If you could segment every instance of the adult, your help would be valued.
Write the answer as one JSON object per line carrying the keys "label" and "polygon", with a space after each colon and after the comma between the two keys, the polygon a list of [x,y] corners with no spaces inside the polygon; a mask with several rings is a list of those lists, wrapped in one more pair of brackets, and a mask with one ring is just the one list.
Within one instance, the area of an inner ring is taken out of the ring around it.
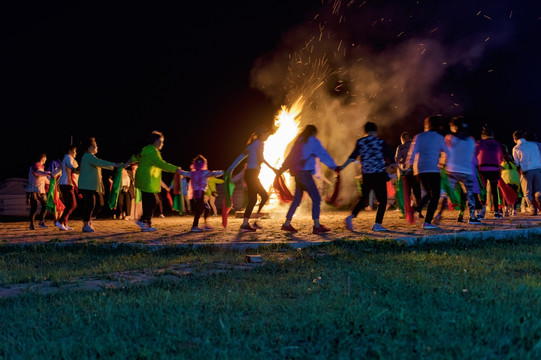
{"label": "adult", "polygon": [[[451,118],[450,125],[451,134],[446,135],[445,140],[447,148],[447,155],[446,170],[449,181],[449,185],[451,189],[455,188],[457,184],[460,184],[466,197],[470,216],[469,220],[469,224],[480,224],[481,222],[475,215],[475,204],[474,181],[477,181],[474,173],[475,165],[477,165],[477,159],[475,156],[475,149],[476,143],[473,137],[470,136],[468,131],[469,125],[462,115]],[[464,210],[464,205],[461,205],[461,214]],[[463,222],[461,216],[456,221]]]}
{"label": "adult", "polygon": [[51,176],[51,172],[44,169],[44,164],[46,163],[47,157],[45,153],[41,153],[33,164],[30,166],[28,176],[28,182],[25,190],[27,202],[30,206],[30,212],[29,217],[30,223],[29,227],[31,231],[35,229],[34,223],[39,201],[41,208],[38,225],[41,228],[45,228],[49,227],[45,223],[45,219],[47,211],[46,208],[46,191],[45,187],[49,176]]}
{"label": "adult", "polygon": [[257,212],[258,215],[270,197],[258,178],[262,163],[266,164],[269,168],[276,172],[276,170],[265,160],[263,155],[264,151],[264,143],[270,135],[270,131],[264,127],[260,127],[251,135],[247,142],[247,145],[243,151],[228,168],[227,172],[231,174],[237,165],[247,157],[247,163],[244,175],[248,197],[248,199],[243,218],[243,222],[240,228],[240,232],[253,232],[263,227],[255,220],[252,227],[249,222],[259,194],[260,200]]}
{"label": "adult", "polygon": [[[500,167],[503,160],[503,154],[500,142],[494,139],[493,131],[486,125],[482,128],[481,139],[476,142],[475,149],[475,154],[478,164],[478,169],[482,180],[482,184],[486,189],[488,181],[491,191],[487,196],[488,201],[489,196],[494,209],[494,218],[503,218],[499,205],[498,198],[498,182],[501,176],[500,173]],[[485,217],[487,201],[486,201],[484,201],[481,213]]]}
{"label": "adult", "polygon": [[421,204],[422,197],[421,196],[421,187],[419,181],[414,175],[412,169],[408,167],[407,160],[412,141],[411,135],[407,132],[402,132],[400,136],[401,144],[397,147],[395,155],[395,163],[397,164],[399,173],[398,176],[406,180],[408,187],[405,191],[412,193],[415,200],[415,210],[418,214],[419,218],[423,218]]}
{"label": "adult", "polygon": [[526,140],[522,131],[518,130],[513,133],[513,138],[516,145],[513,148],[512,152],[514,160],[521,172],[520,182],[524,197],[530,210],[528,214],[534,216],[538,214],[538,210],[541,203],[541,158],[538,146],[534,143]]}
{"label": "adult", "polygon": [[433,217],[438,205],[441,188],[441,178],[439,165],[440,159],[446,150],[444,138],[438,131],[442,123],[442,116],[429,116],[424,119],[424,132],[418,134],[413,138],[407,162],[409,168],[412,168],[414,174],[419,180],[427,194],[421,199],[420,209],[426,204],[428,204],[423,225],[423,229],[437,229],[438,225],[432,224]]}
{"label": "adult", "polygon": [[390,179],[386,171],[387,164],[394,163],[392,159],[393,158],[385,141],[377,136],[377,125],[372,122],[367,122],[364,126],[365,136],[357,140],[355,147],[344,164],[340,167],[340,171],[359,158],[362,165],[362,191],[361,198],[358,200],[351,213],[345,220],[346,228],[353,232],[353,220],[365,205],[366,200],[373,189],[378,204],[375,222],[372,228],[373,231],[388,231],[382,224],[387,204],[387,188],[386,184]]}
{"label": "adult", "polygon": [[158,131],[154,131],[149,135],[148,144],[142,149],[140,154],[132,157],[132,161],[138,162],[138,168],[135,177],[135,187],[141,190],[143,212],[141,218],[136,221],[142,232],[155,231],[159,229],[152,227],[151,223],[154,210],[156,206],[156,195],[161,191],[162,171],[173,173],[182,169],[177,166],[164,161],[160,151],[163,147],[164,143],[164,135]]}
{"label": "adult", "polygon": [[76,186],[77,188],[76,174],[79,173],[79,165],[75,158],[77,153],[77,145],[69,145],[63,158],[61,165],[62,172],[59,183],[59,187],[65,207],[61,217],[55,225],[61,230],[65,231],[74,229],[68,225],[68,221],[69,217],[77,207],[77,203]]}
{"label": "adult", "polygon": [[290,152],[284,161],[278,175],[289,169],[290,173],[294,176],[296,185],[294,197],[286,216],[286,220],[280,230],[291,232],[298,232],[291,224],[292,218],[302,199],[304,192],[307,192],[312,201],[313,234],[322,234],[331,230],[320,223],[320,216],[321,196],[313,177],[316,169],[316,157],[328,167],[339,173],[339,169],[331,156],[316,137],[317,133],[317,128],[313,125],[307,125],[301,133],[296,139]]}
{"label": "adult", "polygon": [[82,231],[90,233],[95,231],[92,220],[94,211],[98,208],[103,208],[103,195],[105,191],[102,178],[102,169],[112,170],[116,167],[122,166],[122,164],[108,161],[97,158],[98,147],[95,137],[90,137],[85,140],[83,144],[84,153],[81,159],[78,183],[78,190],[82,196],[82,215],[84,224]]}

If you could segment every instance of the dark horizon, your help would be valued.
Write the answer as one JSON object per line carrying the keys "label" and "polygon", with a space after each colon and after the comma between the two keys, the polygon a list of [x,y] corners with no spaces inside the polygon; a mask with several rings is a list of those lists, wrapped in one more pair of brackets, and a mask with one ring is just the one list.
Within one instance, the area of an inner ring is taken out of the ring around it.
{"label": "dark horizon", "polygon": [[[381,55],[424,38],[440,46],[451,60],[426,88],[429,93],[417,96],[411,91],[407,98],[417,102],[401,113],[392,112],[391,103],[371,104],[371,112],[357,124],[332,114],[357,136],[362,133],[359,123],[370,120],[378,124],[381,136],[395,149],[402,131],[421,132],[423,117],[440,112],[445,118],[462,114],[472,122],[472,135],[478,139],[483,123],[489,123],[499,141],[512,146],[512,131],[519,129],[541,133],[538,117],[541,110],[539,59],[541,52],[541,4],[518,5],[509,0],[494,4],[490,1],[466,2],[368,1],[343,4],[339,14],[346,20],[338,22],[330,10],[336,2],[300,1],[291,3],[283,0],[270,3],[241,2],[236,4],[219,2],[206,3],[105,5],[83,2],[16,4],[1,4],[4,57],[2,75],[4,140],[1,148],[6,157],[1,179],[27,176],[28,168],[38,154],[45,151],[51,160],[69,144],[71,135],[76,143],[89,136],[96,136],[100,150],[97,157],[121,163],[142,148],[150,131],[159,130],[165,133],[164,160],[186,168],[196,154],[208,157],[210,169],[225,169],[243,148],[250,133],[259,125],[271,125],[281,105],[289,105],[289,94],[282,89],[275,95],[270,86],[255,85],[256,65],[263,57],[267,61],[273,54],[297,52],[295,41],[321,22],[349,46],[353,55],[361,47],[370,61],[384,69],[394,63]],[[306,122],[319,121],[317,117],[329,110],[330,99],[345,109],[363,96],[353,90],[366,80],[351,74],[360,61],[352,56],[332,59],[336,69],[351,69],[340,73],[339,77],[325,79],[326,99],[319,102],[314,99]],[[382,94],[390,90],[383,87],[391,75],[381,71]],[[412,76],[406,84],[406,92],[417,87]],[[429,68],[416,75],[421,83]],[[346,143],[344,151],[349,154],[354,143]],[[396,72],[409,70],[404,61]],[[273,66],[267,62],[259,74]],[[337,163],[345,160],[337,154]]]}

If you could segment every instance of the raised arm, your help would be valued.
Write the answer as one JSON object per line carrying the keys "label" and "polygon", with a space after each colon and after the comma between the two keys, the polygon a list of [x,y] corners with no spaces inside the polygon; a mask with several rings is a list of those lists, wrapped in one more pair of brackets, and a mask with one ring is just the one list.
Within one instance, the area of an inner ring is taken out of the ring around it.
{"label": "raised arm", "polygon": [[244,152],[240,154],[228,168],[226,171],[230,173],[234,172],[233,171],[240,162],[246,158],[247,154]]}

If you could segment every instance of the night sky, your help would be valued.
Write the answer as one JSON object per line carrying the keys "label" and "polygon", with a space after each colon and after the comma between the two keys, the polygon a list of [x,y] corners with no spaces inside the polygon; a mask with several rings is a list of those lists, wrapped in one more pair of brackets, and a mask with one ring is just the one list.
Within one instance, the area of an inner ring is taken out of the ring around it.
{"label": "night sky", "polygon": [[[445,116],[464,115],[471,120],[474,137],[483,123],[489,122],[496,132],[496,138],[510,145],[512,132],[517,129],[532,130],[541,135],[540,115],[541,109],[541,1],[379,1],[373,0],[344,2],[334,1],[280,0],[264,2],[242,0],[235,2],[172,2],[168,4],[128,2],[123,4],[88,2],[16,2],[0,5],[2,33],[2,150],[4,164],[0,179],[27,176],[28,167],[39,152],[46,152],[50,161],[73,139],[76,144],[89,135],[97,138],[100,158],[120,163],[139,151],[151,129],[165,133],[164,159],[186,169],[194,156],[200,153],[208,157],[210,169],[225,169],[242,149],[250,133],[259,125],[270,125],[281,105],[290,105],[300,91],[295,79],[311,76],[309,63],[324,54],[329,59],[330,75],[323,77],[321,87],[308,94],[307,115],[303,122],[321,125],[331,134],[335,126],[348,129],[352,140],[361,134],[361,124],[369,120],[379,124],[382,137],[394,148],[401,131],[421,132],[423,118],[436,112]],[[351,152],[354,143],[331,144],[333,136],[321,136],[339,163],[345,160],[342,154]],[[295,66],[287,54],[299,53],[312,47]],[[345,147],[344,151],[332,151],[338,146]]]}

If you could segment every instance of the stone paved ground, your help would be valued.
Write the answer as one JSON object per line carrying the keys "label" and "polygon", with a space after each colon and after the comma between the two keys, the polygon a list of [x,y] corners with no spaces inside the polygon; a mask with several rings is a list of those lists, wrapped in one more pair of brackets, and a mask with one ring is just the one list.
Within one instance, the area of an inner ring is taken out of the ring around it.
{"label": "stone paved ground", "polygon": [[284,210],[271,212],[268,218],[260,221],[264,228],[254,233],[240,233],[238,230],[242,220],[230,215],[227,229],[223,229],[220,216],[209,217],[209,223],[215,230],[199,233],[189,232],[193,218],[189,216],[174,216],[153,219],[153,225],[160,229],[155,232],[142,233],[133,221],[117,220],[103,220],[99,219],[94,221],[95,233],[81,233],[82,221],[74,220],[69,223],[76,230],[63,232],[54,227],[52,221],[48,220],[49,229],[29,230],[26,222],[0,222],[0,244],[75,243],[93,242],[98,243],[128,243],[151,246],[190,244],[218,245],[245,248],[275,243],[287,243],[298,247],[341,239],[394,239],[410,243],[420,240],[438,239],[442,240],[457,236],[466,237],[490,237],[520,236],[524,234],[541,233],[541,216],[527,216],[520,213],[517,217],[494,219],[489,215],[482,225],[472,225],[456,222],[457,211],[446,211],[439,230],[422,230],[419,224],[412,225],[401,219],[399,211],[390,210],[386,212],[383,224],[390,231],[376,233],[371,230],[375,217],[375,212],[363,210],[354,221],[355,232],[345,229],[344,220],[348,213],[344,211],[334,211],[323,208],[321,222],[333,230],[325,235],[312,235],[312,222],[309,214],[298,213],[293,220],[293,225],[300,231],[294,235],[280,230],[284,217]]}
{"label": "stone paved ground", "polygon": [[[312,223],[310,216],[301,213],[294,218],[293,224],[300,231],[296,234],[289,234],[280,230],[284,215],[284,210],[270,213],[269,218],[259,221],[265,228],[255,233],[239,233],[238,229],[242,220],[230,216],[228,226],[225,230],[221,225],[221,217],[209,217],[209,224],[214,226],[214,230],[201,233],[193,233],[189,232],[193,218],[189,216],[175,216],[154,219],[154,225],[160,229],[156,232],[142,233],[133,221],[113,220],[95,220],[96,232],[91,234],[83,233],[81,221],[72,221],[73,231],[61,232],[49,222],[50,228],[30,231],[26,222],[0,222],[0,244],[75,244],[88,242],[108,244],[136,244],[140,246],[160,247],[170,245],[214,245],[241,249],[250,248],[276,243],[285,243],[297,248],[343,239],[360,240],[369,238],[382,239],[392,239],[410,244],[422,241],[447,241],[456,237],[475,239],[492,238],[509,238],[541,234],[541,216],[528,216],[521,214],[516,217],[500,219],[487,218],[482,225],[472,225],[456,222],[457,212],[447,211],[440,225],[440,230],[422,230],[419,224],[412,225],[400,218],[400,211],[387,211],[383,224],[391,231],[383,233],[376,233],[371,230],[376,212],[362,211],[354,222],[355,232],[350,232],[345,228],[344,219],[349,213],[342,211],[331,211],[327,209],[321,217],[322,223],[332,228],[331,232],[324,235],[315,235],[311,233]],[[173,278],[193,274],[193,264],[177,264],[163,269],[147,269],[135,271],[127,271],[99,276],[78,278],[59,285],[49,281],[15,284],[0,286],[0,298],[18,296],[28,293],[46,294],[61,291],[96,290],[120,288],[140,284],[150,283],[165,276]],[[230,271],[234,269],[250,269],[261,264],[234,265],[218,263],[205,270],[206,273]]]}

